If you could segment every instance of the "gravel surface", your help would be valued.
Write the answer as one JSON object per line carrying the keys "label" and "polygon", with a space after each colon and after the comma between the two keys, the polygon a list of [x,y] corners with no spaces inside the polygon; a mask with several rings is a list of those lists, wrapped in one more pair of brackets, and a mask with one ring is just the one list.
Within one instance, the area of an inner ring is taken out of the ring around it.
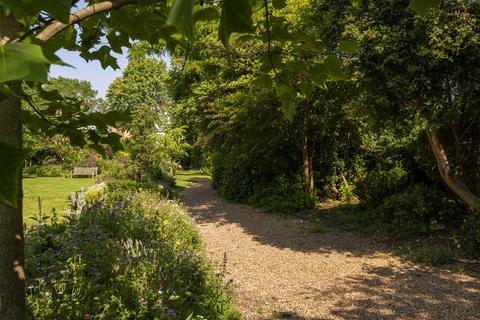
{"label": "gravel surface", "polygon": [[385,245],[376,243],[361,235],[329,227],[322,233],[311,233],[307,223],[299,219],[264,213],[249,206],[229,203],[219,198],[208,180],[200,180],[183,192],[181,197],[197,225],[206,247],[207,254],[217,269],[221,270],[226,256],[226,281],[231,281],[235,302],[244,319],[470,319],[480,319],[480,278],[414,263],[404,262],[389,252]]}

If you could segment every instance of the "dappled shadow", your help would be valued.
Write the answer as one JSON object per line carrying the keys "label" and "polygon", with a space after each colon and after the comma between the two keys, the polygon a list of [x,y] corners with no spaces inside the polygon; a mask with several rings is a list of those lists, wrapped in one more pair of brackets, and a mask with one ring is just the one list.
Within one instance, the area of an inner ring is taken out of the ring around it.
{"label": "dappled shadow", "polygon": [[[463,274],[443,268],[430,267],[426,265],[402,261],[393,255],[390,245],[375,242],[358,233],[345,231],[326,223],[312,233],[311,224],[299,218],[264,213],[246,205],[230,203],[219,198],[208,180],[201,180],[184,191],[181,198],[188,207],[191,215],[200,228],[204,227],[210,240],[218,245],[213,248],[234,251],[237,256],[232,258],[231,268],[237,268],[233,274],[242,285],[250,280],[257,290],[241,289],[250,296],[241,301],[245,304],[244,310],[251,310],[252,305],[266,306],[271,312],[269,317],[252,316],[245,319],[297,319],[308,320],[331,319],[480,319],[480,280],[477,273]],[[239,241],[245,246],[240,249],[234,245],[218,246],[221,241],[229,243]],[[237,239],[245,234],[254,242]],[[263,278],[277,280],[263,282]],[[259,276],[254,272],[263,272]],[[255,302],[247,304],[250,299]]]}
{"label": "dappled shadow", "polygon": [[385,267],[373,267],[367,271],[367,275],[346,278],[339,281],[340,285],[329,290],[316,293],[319,299],[327,299],[331,297],[348,296],[348,299],[339,299],[330,309],[331,314],[342,319],[480,319],[480,283],[475,280],[453,275],[442,270],[426,268],[412,265],[401,269]]}
{"label": "dappled shadow", "polygon": [[387,245],[377,243],[359,235],[346,231],[340,233],[327,226],[319,232],[312,232],[310,223],[302,219],[290,216],[265,213],[250,206],[236,203],[230,203],[218,197],[216,192],[212,188],[209,180],[200,179],[183,193],[180,198],[189,208],[189,212],[197,223],[214,223],[219,225],[230,224],[238,224],[257,241],[263,244],[305,252],[322,252],[327,254],[332,251],[347,251],[354,255],[360,254],[364,255],[373,254],[377,251],[383,251],[387,249]]}

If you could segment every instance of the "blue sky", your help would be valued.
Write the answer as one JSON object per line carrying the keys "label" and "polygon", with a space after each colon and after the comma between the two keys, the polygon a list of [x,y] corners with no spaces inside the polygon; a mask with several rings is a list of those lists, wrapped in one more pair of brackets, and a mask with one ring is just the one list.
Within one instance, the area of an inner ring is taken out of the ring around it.
{"label": "blue sky", "polygon": [[[98,61],[93,61],[87,62],[80,56],[79,52],[73,52],[62,49],[55,53],[66,63],[74,67],[75,68],[55,65],[51,66],[49,75],[52,77],[56,77],[61,76],[67,78],[74,78],[89,81],[94,89],[98,91],[98,97],[104,97],[109,84],[116,78],[122,74],[122,69],[124,69],[128,62],[127,59],[127,50],[125,47],[124,50],[123,55],[112,53],[117,58],[120,69],[114,70],[109,67],[104,70]],[[71,11],[75,11],[86,6],[85,1],[79,1]]]}
{"label": "blue sky", "polygon": [[114,70],[110,67],[104,70],[98,61],[94,61],[86,62],[79,54],[79,52],[70,52],[62,49],[55,53],[65,62],[73,67],[69,67],[54,65],[51,66],[49,75],[52,77],[60,76],[68,78],[74,78],[89,81],[94,89],[98,91],[98,97],[104,97],[109,84],[116,78],[122,74],[122,69],[124,69],[128,62],[127,59],[127,51],[125,48],[123,55],[113,54],[117,58],[120,69]]}

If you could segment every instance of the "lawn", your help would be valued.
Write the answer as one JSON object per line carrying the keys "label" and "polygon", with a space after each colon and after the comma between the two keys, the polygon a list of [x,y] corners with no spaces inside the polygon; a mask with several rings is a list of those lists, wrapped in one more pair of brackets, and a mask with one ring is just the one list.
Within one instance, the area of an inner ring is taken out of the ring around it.
{"label": "lawn", "polygon": [[184,171],[178,171],[175,176],[176,185],[176,189],[178,193],[182,191],[189,186],[198,179],[211,179],[210,175],[203,174],[196,170],[186,170]]}
{"label": "lawn", "polygon": [[76,179],[59,177],[38,177],[36,178],[24,178],[23,183],[24,197],[23,201],[24,211],[24,221],[28,226],[36,222],[30,218],[39,212],[38,199],[39,196],[41,200],[42,213],[50,213],[53,207],[55,208],[60,216],[62,211],[69,206],[69,197],[71,193],[84,189],[92,185],[94,180],[90,178],[74,178]]}

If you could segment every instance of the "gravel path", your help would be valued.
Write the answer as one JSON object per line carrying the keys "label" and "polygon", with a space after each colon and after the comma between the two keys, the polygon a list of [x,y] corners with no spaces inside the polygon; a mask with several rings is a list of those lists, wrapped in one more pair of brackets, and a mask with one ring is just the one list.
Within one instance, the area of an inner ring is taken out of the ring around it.
{"label": "gravel path", "polygon": [[207,254],[216,267],[220,270],[226,255],[227,280],[231,280],[236,304],[244,319],[443,319],[480,319],[480,279],[466,275],[413,263],[404,262],[390,253],[384,245],[378,244],[360,235],[330,228],[325,233],[311,233],[306,223],[299,219],[267,214],[246,205],[228,203],[218,197],[207,180],[200,180],[182,193],[182,199],[197,225],[206,247]]}

